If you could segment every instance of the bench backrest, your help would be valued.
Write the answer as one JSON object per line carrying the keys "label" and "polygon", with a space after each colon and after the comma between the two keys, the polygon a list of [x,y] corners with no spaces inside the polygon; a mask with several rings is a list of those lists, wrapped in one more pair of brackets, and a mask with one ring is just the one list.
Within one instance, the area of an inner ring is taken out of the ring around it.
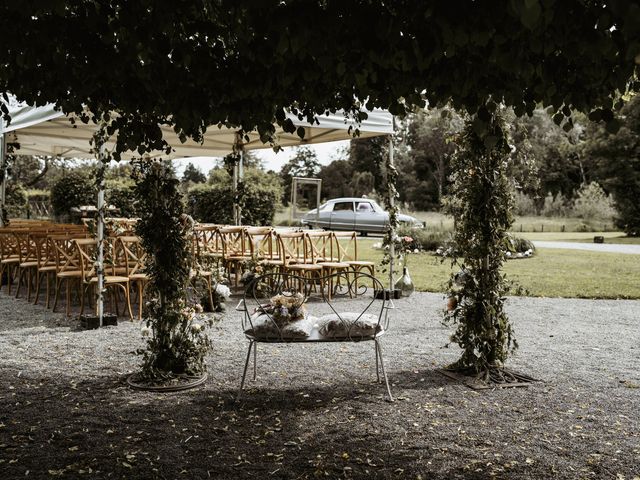
{"label": "bench backrest", "polygon": [[[323,277],[310,278],[284,273],[270,273],[255,278],[247,288],[241,306],[244,310],[243,321],[243,330],[246,336],[255,341],[280,342],[303,341],[350,341],[371,340],[388,329],[388,306],[383,294],[381,299],[376,300],[376,292],[385,290],[382,283],[374,277],[364,272],[346,272],[342,271]],[[327,295],[326,288],[332,288],[332,298]]]}

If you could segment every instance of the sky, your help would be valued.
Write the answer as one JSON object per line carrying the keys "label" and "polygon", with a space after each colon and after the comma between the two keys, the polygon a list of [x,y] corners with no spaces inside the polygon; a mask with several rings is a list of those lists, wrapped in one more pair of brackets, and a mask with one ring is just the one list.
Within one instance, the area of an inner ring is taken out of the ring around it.
{"label": "sky", "polygon": [[[295,149],[298,147],[285,147],[277,154],[270,149],[253,150],[263,161],[264,168],[267,170],[273,170],[279,172],[284,164],[295,155]],[[349,147],[349,140],[312,145],[307,146],[315,151],[320,165],[327,165],[340,156],[340,150]],[[204,173],[207,174],[216,164],[220,157],[192,157],[190,158],[178,159],[171,161],[175,167],[179,178],[188,164],[192,163]]]}

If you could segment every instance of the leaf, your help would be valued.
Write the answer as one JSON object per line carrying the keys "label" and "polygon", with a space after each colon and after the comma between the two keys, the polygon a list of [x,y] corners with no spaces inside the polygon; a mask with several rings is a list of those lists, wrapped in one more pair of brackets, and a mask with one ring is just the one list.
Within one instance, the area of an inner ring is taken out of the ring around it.
{"label": "leaf", "polygon": [[496,136],[491,135],[484,138],[484,144],[488,151],[492,149],[497,145],[499,138]]}
{"label": "leaf", "polygon": [[540,4],[538,0],[529,0],[525,2],[524,8],[521,11],[520,19],[524,26],[530,30],[534,29],[538,23],[541,13],[541,8]]}
{"label": "leaf", "polygon": [[606,123],[606,131],[612,134],[616,134],[619,130],[621,126],[620,122],[618,120],[614,118]]}

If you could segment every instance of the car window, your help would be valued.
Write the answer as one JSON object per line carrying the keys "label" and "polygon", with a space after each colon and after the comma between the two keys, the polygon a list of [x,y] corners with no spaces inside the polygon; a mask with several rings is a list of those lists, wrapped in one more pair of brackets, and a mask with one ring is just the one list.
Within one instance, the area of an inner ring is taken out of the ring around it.
{"label": "car window", "polygon": [[353,211],[353,202],[338,202],[336,203],[335,203],[333,211]]}
{"label": "car window", "polygon": [[372,212],[375,210],[374,209],[370,202],[358,202],[357,207],[357,211],[360,212]]}

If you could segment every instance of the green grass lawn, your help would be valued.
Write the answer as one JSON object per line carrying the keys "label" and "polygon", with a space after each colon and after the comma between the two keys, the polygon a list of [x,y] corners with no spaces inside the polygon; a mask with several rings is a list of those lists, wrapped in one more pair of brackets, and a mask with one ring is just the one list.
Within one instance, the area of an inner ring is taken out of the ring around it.
{"label": "green grass lawn", "polygon": [[[525,259],[511,260],[506,263],[504,270],[508,278],[517,282],[533,296],[548,297],[607,298],[621,298],[640,299],[640,255],[619,254],[557,249],[540,249],[533,258]],[[408,263],[409,271],[417,290],[423,291],[442,292],[452,270],[448,261],[441,263],[440,258],[430,253],[410,255]],[[382,257],[382,252],[371,247],[373,240],[360,239],[358,247],[360,259],[379,262]],[[379,269],[378,277],[384,276]]]}

